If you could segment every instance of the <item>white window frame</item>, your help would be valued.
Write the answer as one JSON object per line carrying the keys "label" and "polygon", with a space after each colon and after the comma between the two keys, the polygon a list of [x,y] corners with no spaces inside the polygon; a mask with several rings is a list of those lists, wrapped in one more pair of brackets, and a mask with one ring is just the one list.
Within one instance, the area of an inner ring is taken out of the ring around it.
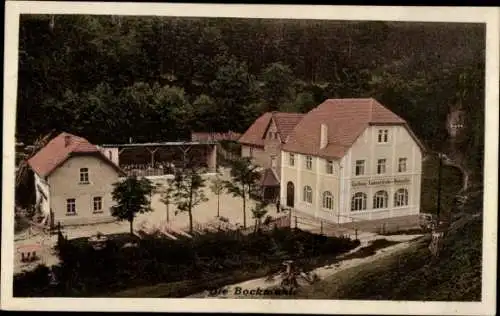
{"label": "white window frame", "polygon": [[334,164],[333,160],[327,159],[326,162],[326,168],[325,172],[328,174],[333,174],[334,172]]}
{"label": "white window frame", "polygon": [[79,173],[79,183],[82,184],[88,184],[90,183],[89,178],[89,168],[85,168],[80,168]]}
{"label": "white window frame", "polygon": [[351,201],[351,211],[362,211],[366,210],[367,206],[367,194],[363,192],[357,192],[352,196]]}
{"label": "white window frame", "polygon": [[310,186],[306,185],[303,189],[303,201],[309,204],[312,204],[312,188]]}
{"label": "white window frame", "polygon": [[379,129],[378,132],[378,140],[377,138],[378,143],[388,143],[388,129]]}
{"label": "white window frame", "polygon": [[377,174],[384,174],[386,173],[386,169],[387,159],[383,158],[377,160]]}
{"label": "white window frame", "polygon": [[305,157],[305,166],[307,170],[312,170],[312,156],[309,156],[309,155]]}
{"label": "white window frame", "polygon": [[[93,201],[92,199],[93,205],[93,213],[101,213],[103,212],[102,207],[102,198],[101,196],[100,196],[93,197]],[[96,209],[96,205],[98,206]]]}
{"label": "white window frame", "polygon": [[[365,160],[356,160],[355,163],[355,169],[354,167],[355,175],[357,176],[361,176],[365,174]],[[358,166],[360,171],[358,174]]]}
{"label": "white window frame", "polygon": [[403,157],[398,159],[398,172],[402,173],[407,172],[407,158],[405,157]]}
{"label": "white window frame", "polygon": [[289,166],[295,166],[295,155],[293,153],[289,153]]}
{"label": "white window frame", "polygon": [[72,216],[77,214],[76,211],[76,199],[74,198],[69,198],[67,199],[66,200],[66,215],[68,216]]}
{"label": "white window frame", "polygon": [[329,191],[324,191],[323,194],[323,200],[322,204],[324,209],[334,210],[333,209],[333,196],[331,192]]}
{"label": "white window frame", "polygon": [[404,207],[409,205],[409,197],[408,190],[404,188],[399,188],[394,194],[394,207]]}
{"label": "white window frame", "polygon": [[380,190],[376,192],[373,197],[373,209],[384,209],[388,208],[388,195],[387,191],[383,190]]}

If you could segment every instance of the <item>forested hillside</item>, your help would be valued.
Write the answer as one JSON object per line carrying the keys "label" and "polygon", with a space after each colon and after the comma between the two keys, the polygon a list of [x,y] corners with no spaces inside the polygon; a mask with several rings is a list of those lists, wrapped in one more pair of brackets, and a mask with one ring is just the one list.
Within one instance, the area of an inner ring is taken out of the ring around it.
{"label": "forested hillside", "polygon": [[[418,136],[431,148],[437,148],[446,138],[445,119],[451,105],[462,104],[467,112],[467,136],[463,150],[481,158],[483,144],[485,27],[481,25],[451,24],[277,20],[249,19],[89,16],[34,16],[22,15],[20,30],[17,133],[18,139],[27,143],[52,129],[63,130],[81,135],[96,143],[135,141],[179,140],[187,137],[190,131],[243,131],[264,111],[274,110],[306,112],[327,98],[346,97],[373,97],[407,120]],[[475,168],[480,168],[483,159],[470,159]]]}

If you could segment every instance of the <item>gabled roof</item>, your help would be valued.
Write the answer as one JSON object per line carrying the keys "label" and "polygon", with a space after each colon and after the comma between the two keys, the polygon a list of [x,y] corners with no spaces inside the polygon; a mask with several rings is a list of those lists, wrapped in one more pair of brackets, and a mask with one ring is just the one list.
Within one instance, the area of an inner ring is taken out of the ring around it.
{"label": "gabled roof", "polygon": [[[365,98],[363,99],[328,99],[305,115],[295,128],[291,134],[288,142],[283,146],[283,150],[293,152],[310,155],[337,158],[343,157],[348,150],[367,127],[371,125],[401,125],[408,129],[409,132],[423,150],[423,146],[413,134],[404,120],[372,98]],[[320,137],[321,123],[327,126],[327,134],[328,143],[325,148],[320,149]]]}
{"label": "gabled roof", "polygon": [[274,170],[270,168],[267,168],[262,172],[260,184],[262,186],[279,186],[280,184],[278,177]]}
{"label": "gabled roof", "polygon": [[96,155],[101,159],[109,164],[118,172],[123,175],[125,174],[119,167],[105,156],[98,148],[98,147],[92,144],[85,139],[65,132],[64,131],[47,143],[47,145],[38,151],[33,157],[28,160],[28,163],[33,170],[41,177],[46,177],[52,173],[68,159],[72,156],[79,155]]}
{"label": "gabled roof", "polygon": [[302,118],[305,115],[301,113],[273,112],[266,112],[258,118],[256,120],[238,140],[240,143],[257,146],[264,146],[265,133],[273,120],[275,123],[282,142],[286,142],[286,140],[294,128]]}

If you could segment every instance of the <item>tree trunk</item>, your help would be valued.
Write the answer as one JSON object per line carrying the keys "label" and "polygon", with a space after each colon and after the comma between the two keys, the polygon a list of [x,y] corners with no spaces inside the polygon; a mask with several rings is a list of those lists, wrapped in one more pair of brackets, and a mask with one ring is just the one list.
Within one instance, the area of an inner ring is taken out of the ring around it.
{"label": "tree trunk", "polygon": [[244,192],[243,194],[243,225],[246,230],[246,196]]}
{"label": "tree trunk", "polygon": [[167,223],[169,223],[169,204],[166,204],[166,214],[167,218],[166,216],[167,220]]}
{"label": "tree trunk", "polygon": [[133,218],[131,218],[130,220],[129,218],[130,228],[130,234],[133,235],[134,235],[133,226]]}
{"label": "tree trunk", "polygon": [[193,230],[193,223],[192,212],[190,208],[188,212],[189,218],[189,225],[190,233],[192,236]]}
{"label": "tree trunk", "polygon": [[220,217],[220,194],[218,194],[217,197],[217,217]]}

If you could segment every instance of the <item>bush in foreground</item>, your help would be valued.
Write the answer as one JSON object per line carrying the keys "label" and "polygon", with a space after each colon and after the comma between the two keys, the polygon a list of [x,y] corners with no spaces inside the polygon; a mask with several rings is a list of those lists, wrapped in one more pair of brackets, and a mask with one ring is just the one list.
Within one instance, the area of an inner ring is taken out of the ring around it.
{"label": "bush in foreground", "polygon": [[[61,263],[56,272],[59,282],[56,289],[50,290],[63,296],[107,296],[112,293],[133,287],[192,280],[203,283],[216,277],[231,275],[235,276],[223,281],[229,284],[240,274],[248,274],[250,278],[260,276],[251,274],[257,270],[262,276],[270,272],[277,271],[285,259],[291,259],[307,266],[319,258],[332,257],[350,250],[357,246],[359,242],[344,238],[327,237],[298,230],[286,229],[277,229],[266,233],[261,232],[245,235],[235,232],[221,232],[205,234],[193,239],[180,239],[176,241],[170,239],[150,237],[138,241],[138,246],[123,248],[128,239],[120,238],[109,238],[105,250],[95,250],[86,238],[64,241],[58,246]],[[46,280],[39,280],[32,284],[32,290],[28,292],[24,286],[16,292],[20,296],[44,295],[48,286]],[[20,276],[15,283],[15,288],[20,286],[29,276]]]}

